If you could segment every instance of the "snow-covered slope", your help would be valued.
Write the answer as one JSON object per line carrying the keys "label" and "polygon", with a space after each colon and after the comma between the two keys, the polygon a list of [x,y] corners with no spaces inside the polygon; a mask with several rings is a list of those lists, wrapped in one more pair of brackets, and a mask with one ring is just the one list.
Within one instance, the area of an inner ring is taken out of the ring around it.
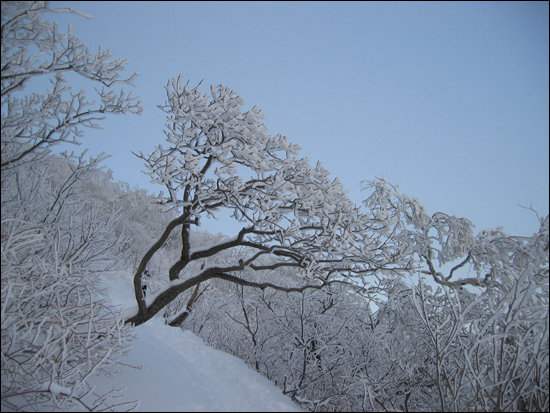
{"label": "snow-covered slope", "polygon": [[[132,366],[143,366],[144,369],[122,367],[123,374],[113,379],[102,377],[95,378],[93,383],[98,391],[107,391],[113,388],[125,387],[123,401],[140,400],[136,411],[275,411],[302,411],[271,382],[250,368],[241,360],[233,356],[205,345],[201,339],[192,333],[164,325],[161,319],[154,319],[134,329],[136,339],[132,341],[133,349],[128,355],[121,358],[122,363]],[[113,301],[128,305],[128,293],[131,293],[131,283],[121,282],[126,276],[112,278],[109,287]]]}

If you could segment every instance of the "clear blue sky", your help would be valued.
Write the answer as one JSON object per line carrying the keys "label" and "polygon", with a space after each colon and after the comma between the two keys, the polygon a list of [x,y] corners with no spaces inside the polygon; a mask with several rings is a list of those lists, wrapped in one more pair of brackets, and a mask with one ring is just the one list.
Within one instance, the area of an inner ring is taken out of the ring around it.
{"label": "clear blue sky", "polygon": [[[130,60],[128,70],[140,72],[133,92],[141,96],[145,112],[140,116],[111,117],[102,123],[104,130],[85,130],[84,144],[94,154],[105,151],[114,156],[105,164],[114,171],[114,178],[157,192],[163,188],[149,184],[141,162],[130,151],[149,152],[163,140],[164,114],[155,106],[165,102],[164,87],[168,79],[182,73],[193,85],[204,79],[205,92],[210,84],[230,86],[246,100],[246,110],[256,104],[264,110],[270,134],[281,133],[302,147],[301,156],[309,157],[314,165],[319,159],[334,177],[339,177],[356,203],[368,195],[360,190],[360,181],[379,176],[399,185],[401,191],[419,199],[430,213],[443,212],[472,220],[479,230],[501,226],[511,234],[530,235],[539,228],[534,214],[517,205],[532,206],[542,217],[549,213],[549,2],[187,2],[51,1],[51,7],[70,7],[95,17],[91,20],[68,14],[50,14],[64,32],[69,21],[74,23],[73,32],[93,49],[100,45],[112,49],[116,57]],[[210,232],[231,234],[232,228],[220,222],[202,227]]]}

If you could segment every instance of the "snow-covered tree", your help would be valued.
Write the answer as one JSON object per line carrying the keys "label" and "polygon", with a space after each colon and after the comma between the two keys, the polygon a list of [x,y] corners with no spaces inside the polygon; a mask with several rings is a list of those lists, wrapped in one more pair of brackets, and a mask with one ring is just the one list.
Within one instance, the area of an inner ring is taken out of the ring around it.
{"label": "snow-covered tree", "polygon": [[[394,186],[381,180],[368,184],[375,190],[365,204],[372,206],[385,205],[384,211],[395,221],[400,245],[407,245],[405,252],[414,263],[411,275],[427,274],[440,286],[434,294],[424,282],[411,289],[413,307],[403,294],[395,306],[398,296],[390,295],[381,310],[391,308],[390,317],[379,314],[380,323],[398,323],[415,344],[411,354],[421,350],[424,362],[422,366],[415,365],[414,358],[400,356],[400,364],[411,359],[411,368],[430,377],[423,389],[415,378],[416,384],[405,391],[407,398],[395,405],[395,391],[381,396],[388,401],[383,408],[409,408],[421,405],[444,411],[474,409],[509,411],[519,410],[542,411],[548,408],[548,288],[549,218],[540,219],[540,230],[531,237],[511,236],[501,228],[484,230],[474,237],[471,221],[439,213],[429,216],[417,200],[399,193]],[[408,338],[396,344],[400,351],[408,348]],[[446,275],[435,268],[445,264],[451,265]]]}
{"label": "snow-covered tree", "polygon": [[489,289],[482,294],[474,294],[461,289],[454,289],[444,286],[432,293],[422,281],[413,289],[412,300],[416,309],[415,313],[421,323],[416,330],[415,344],[424,354],[424,369],[428,370],[437,395],[431,404],[435,410],[450,411],[482,410],[487,411],[547,411],[549,402],[548,383],[549,378],[548,315],[548,276],[542,272],[535,273],[531,264],[519,276],[513,287],[509,289]]}
{"label": "snow-covered tree", "polygon": [[[166,191],[159,194],[158,203],[172,206],[180,215],[165,228],[156,242],[144,256],[135,274],[134,285],[138,306],[136,314],[127,320],[137,325],[147,321],[183,292],[212,278],[224,279],[244,286],[269,287],[287,291],[301,291],[305,288],[319,288],[347,277],[400,267],[401,263],[397,245],[393,241],[385,217],[366,218],[349,200],[340,182],[329,178],[329,172],[318,163],[314,168],[307,158],[297,158],[299,147],[280,135],[269,136],[262,121],[263,113],[257,106],[243,113],[243,99],[226,86],[211,87],[209,94],[203,94],[198,86],[191,89],[180,77],[169,81],[166,87],[168,100],[161,108],[167,113],[166,146],[160,145],[150,155],[138,154],[144,161],[152,182],[165,186]],[[161,250],[169,235],[181,226],[181,252],[166,275],[166,287],[156,295],[145,299],[142,293],[142,275],[154,254]],[[230,212],[233,218],[243,225],[241,230],[232,238],[213,245],[198,248],[190,243],[190,227],[199,225],[201,219],[214,216],[222,209]],[[189,264],[207,259],[231,249],[246,247],[250,254],[240,257],[234,256],[222,264],[203,268]],[[293,285],[280,285],[269,274],[282,267],[292,267],[303,277]],[[254,282],[240,276],[246,268],[265,274],[262,282]]]}
{"label": "snow-covered tree", "polygon": [[[50,9],[48,1],[3,1],[1,6],[2,38],[1,102],[2,108],[1,128],[2,132],[1,165],[3,170],[38,159],[48,153],[51,147],[62,142],[66,143],[79,144],[77,138],[82,136],[82,127],[99,128],[98,122],[107,114],[139,113],[141,109],[138,101],[122,89],[115,91],[115,84],[131,84],[136,73],[126,79],[121,79],[120,72],[124,70],[127,61],[118,59],[112,60],[112,51],[100,49],[94,53],[77,37],[71,34],[71,26],[68,33],[59,32],[58,25],[40,18],[44,12],[69,12],[88,17],[71,9]],[[88,100],[84,91],[73,92],[62,74],[71,72],[102,85],[102,90],[96,90],[100,104]],[[48,90],[41,94],[37,93],[23,94],[25,87],[37,78],[49,78],[50,85]]]}
{"label": "snow-covered tree", "polygon": [[[112,269],[117,255],[123,252],[126,240],[118,222],[118,199],[106,200],[93,187],[106,177],[98,167],[105,155],[87,159],[73,154],[52,155],[50,149],[61,142],[78,144],[82,126],[97,127],[96,121],[108,113],[140,112],[139,104],[125,92],[112,89],[124,67],[125,61],[111,59],[110,51],[91,52],[77,37],[59,31],[57,25],[40,18],[44,12],[75,12],[70,9],[49,9],[49,2],[20,2],[2,1],[1,137],[2,211],[1,248],[2,281],[1,285],[2,341],[1,376],[2,408],[13,410],[98,410],[116,404],[112,398],[119,391],[97,394],[87,381],[95,374],[116,374],[117,354],[128,351],[131,332],[119,313],[106,302],[99,288],[98,275]],[[72,72],[105,86],[98,92],[100,104],[89,102],[83,91],[73,93],[63,77],[63,72]],[[50,80],[50,88],[42,94],[25,92],[39,89],[41,79]],[[131,79],[120,81],[127,84]]]}
{"label": "snow-covered tree", "polygon": [[[441,213],[428,215],[423,205],[413,198],[398,192],[396,187],[381,179],[366,183],[364,187],[371,192],[361,209],[350,202],[340,182],[329,178],[329,172],[318,163],[314,168],[307,158],[297,158],[299,147],[280,135],[269,135],[262,121],[263,113],[257,106],[243,112],[244,100],[232,90],[222,85],[210,87],[210,93],[202,93],[199,86],[192,88],[180,77],[169,80],[166,87],[167,101],[161,108],[167,113],[166,146],[160,145],[148,156],[140,152],[137,156],[144,160],[150,180],[165,187],[158,197],[158,203],[172,207],[179,214],[164,230],[142,259],[134,275],[134,287],[137,304],[136,313],[127,320],[135,325],[146,322],[185,291],[214,278],[259,288],[269,287],[288,292],[322,287],[331,283],[344,281],[362,289],[385,276],[422,273],[430,274],[435,282],[451,287],[467,285],[483,288],[506,279],[501,270],[503,263],[519,268],[526,262],[521,238],[505,235],[500,229],[484,232],[475,238],[471,221]],[[162,250],[167,238],[179,228],[181,235],[181,251],[166,274],[165,284],[156,295],[145,298],[142,292],[142,277],[151,259]],[[220,210],[228,211],[243,228],[231,238],[209,245],[192,245],[190,234],[191,227],[200,225],[201,219],[215,217]],[[293,283],[284,286],[276,281],[275,270],[285,267],[293,268],[300,277]],[[224,262],[212,258],[235,248],[245,248],[246,254],[229,254]],[[245,276],[245,268],[263,274],[260,281],[253,281]],[[447,276],[436,270],[436,266],[457,262]],[[460,269],[471,264],[476,276],[462,277]]]}

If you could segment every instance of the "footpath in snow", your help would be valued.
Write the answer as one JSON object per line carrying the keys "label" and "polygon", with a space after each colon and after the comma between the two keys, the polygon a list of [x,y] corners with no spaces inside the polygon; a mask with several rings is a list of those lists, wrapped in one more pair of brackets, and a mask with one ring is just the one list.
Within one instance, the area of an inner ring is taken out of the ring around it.
{"label": "footpath in snow", "polygon": [[[120,366],[121,374],[112,379],[101,376],[95,377],[93,383],[98,391],[108,391],[114,388],[126,387],[123,399],[116,402],[139,400],[139,404],[135,411],[179,411],[183,412],[226,411],[261,411],[300,412],[300,408],[286,396],[270,381],[250,368],[241,360],[224,352],[209,347],[198,337],[191,332],[163,325],[162,319],[155,318],[133,330],[137,338],[131,342],[133,349],[128,355],[121,357],[121,362],[130,366],[143,366],[143,369]],[[131,291],[131,282],[127,285],[119,283],[109,286],[114,302],[122,302],[126,307],[129,303],[125,290]],[[123,292],[124,297],[115,297]]]}

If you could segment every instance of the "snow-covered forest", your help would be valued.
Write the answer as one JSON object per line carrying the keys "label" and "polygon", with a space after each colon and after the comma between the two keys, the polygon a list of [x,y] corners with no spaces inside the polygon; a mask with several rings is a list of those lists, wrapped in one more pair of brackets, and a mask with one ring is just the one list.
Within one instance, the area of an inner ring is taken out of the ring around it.
{"label": "snow-covered forest", "polygon": [[[243,109],[244,100],[227,86],[190,85],[181,75],[166,81],[166,100],[160,107],[166,114],[165,140],[153,147],[134,150],[161,193],[153,194],[112,179],[111,172],[101,167],[105,155],[88,157],[85,150],[72,152],[87,129],[100,126],[102,117],[120,113],[130,118],[141,112],[140,100],[127,90],[136,75],[122,76],[126,61],[114,58],[106,48],[91,52],[81,40],[40,17],[49,10],[48,2],[6,2],[2,2],[2,213],[1,217],[2,303],[2,410],[92,410],[133,408],[117,402],[118,392],[94,388],[99,376],[114,376],[122,355],[131,352],[135,326],[163,321],[165,329],[190,331],[212,347],[238,357],[269,380],[302,409],[314,411],[548,411],[549,358],[548,343],[549,217],[540,217],[540,230],[530,237],[513,236],[498,227],[475,232],[473,222],[440,212],[430,213],[416,198],[401,193],[396,185],[379,178],[364,181],[365,199],[361,206],[350,202],[342,185],[318,163],[313,166],[285,136],[268,134],[261,108]],[[111,278],[125,274],[136,302],[121,311],[109,300]],[[236,234],[210,234],[200,230],[201,221],[225,212],[242,227]],[[84,77],[91,86],[87,91],[72,90],[67,73]]]}

